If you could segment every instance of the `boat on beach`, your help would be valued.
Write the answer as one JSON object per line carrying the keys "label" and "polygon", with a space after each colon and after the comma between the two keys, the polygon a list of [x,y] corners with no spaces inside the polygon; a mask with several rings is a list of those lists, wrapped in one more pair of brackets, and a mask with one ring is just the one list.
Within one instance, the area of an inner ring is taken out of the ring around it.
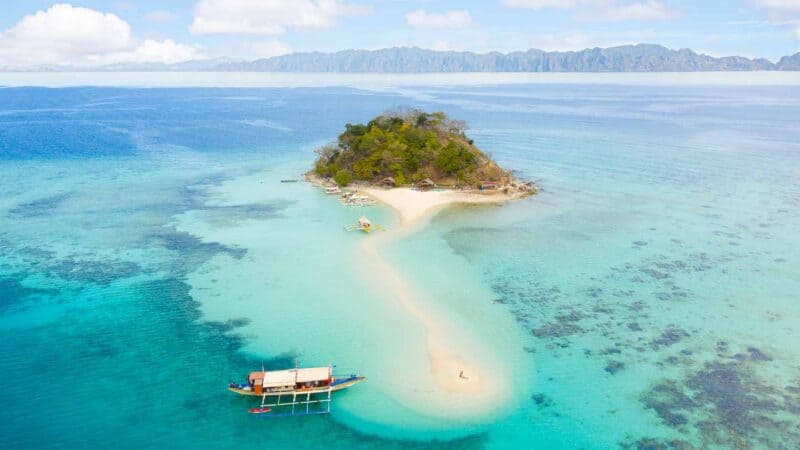
{"label": "boat on beach", "polygon": [[372,205],[376,203],[376,201],[369,197],[364,195],[361,195],[356,192],[350,191],[345,191],[340,197],[341,203],[347,206],[368,206]]}
{"label": "boat on beach", "polygon": [[335,194],[339,194],[342,192],[340,188],[337,186],[331,186],[325,188],[325,193],[331,195]]}
{"label": "boat on beach", "polygon": [[[247,396],[261,397],[261,404],[256,408],[250,408],[249,412],[253,414],[265,414],[273,411],[277,408],[287,409],[271,416],[316,414],[329,413],[331,409],[331,394],[350,387],[365,380],[365,377],[353,374],[346,376],[334,376],[332,372],[332,366],[321,367],[266,371],[251,371],[245,383],[232,383],[227,387],[230,391],[240,395]],[[312,410],[311,405],[316,406]]]}

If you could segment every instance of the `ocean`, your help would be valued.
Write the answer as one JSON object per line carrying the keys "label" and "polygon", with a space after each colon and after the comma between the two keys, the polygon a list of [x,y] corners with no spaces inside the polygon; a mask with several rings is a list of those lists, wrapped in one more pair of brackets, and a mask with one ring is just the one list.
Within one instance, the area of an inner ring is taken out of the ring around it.
{"label": "ocean", "polygon": [[[56,83],[41,75],[17,74],[0,77],[0,147],[0,390],[0,448],[442,448],[479,449],[742,448],[795,449],[800,442],[800,78],[753,73],[728,78],[697,75],[542,77],[509,79],[488,77],[355,79],[326,76],[254,80],[255,75],[222,75],[181,85],[179,75],[62,74]],[[430,381],[415,374],[426,364],[425,328],[392,300],[358,254],[365,237],[342,229],[363,213],[389,228],[398,225],[393,212],[382,206],[350,210],[305,182],[281,183],[281,179],[298,179],[313,164],[315,148],[334,139],[347,123],[363,122],[385,111],[411,107],[442,111],[469,124],[468,135],[503,166],[541,187],[538,195],[502,206],[451,207],[435,215],[427,226],[392,243],[384,255],[416,291],[426,293],[428,312],[440,318],[491,366],[512,376],[512,387],[492,408],[448,410],[430,395]],[[331,415],[266,419],[246,413],[258,402],[229,393],[226,387],[252,370],[335,364],[335,373],[364,373],[368,381],[335,396]]]}

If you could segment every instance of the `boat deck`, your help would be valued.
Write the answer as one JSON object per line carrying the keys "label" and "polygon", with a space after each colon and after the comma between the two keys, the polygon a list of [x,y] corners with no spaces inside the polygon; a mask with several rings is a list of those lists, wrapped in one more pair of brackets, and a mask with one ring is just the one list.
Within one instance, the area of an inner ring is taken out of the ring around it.
{"label": "boat deck", "polygon": [[365,380],[364,376],[352,376],[346,378],[336,379],[328,386],[324,386],[277,391],[257,393],[250,389],[245,389],[246,385],[240,385],[234,384],[227,387],[230,391],[238,394],[247,396],[264,397],[295,395],[319,394],[338,391],[347,388]]}

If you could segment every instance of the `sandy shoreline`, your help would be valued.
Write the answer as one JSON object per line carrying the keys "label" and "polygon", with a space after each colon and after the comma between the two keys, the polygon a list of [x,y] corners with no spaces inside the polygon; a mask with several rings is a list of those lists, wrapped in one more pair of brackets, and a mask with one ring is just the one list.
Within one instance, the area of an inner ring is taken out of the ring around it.
{"label": "sandy shoreline", "polygon": [[410,230],[420,225],[425,219],[430,217],[436,212],[448,206],[458,204],[500,204],[521,197],[520,195],[509,195],[501,193],[483,194],[467,191],[441,190],[421,191],[403,187],[399,188],[387,189],[376,187],[359,187],[359,191],[364,193],[393,209],[399,216],[402,228]]}
{"label": "sandy shoreline", "polygon": [[363,242],[363,254],[371,268],[371,275],[384,291],[391,292],[393,298],[412,316],[424,326],[431,374],[440,391],[438,401],[451,406],[459,405],[463,407],[460,414],[451,410],[448,414],[469,416],[476,412],[468,407],[488,409],[505,403],[509,394],[511,380],[499,375],[495,368],[486,366],[482,360],[448,331],[446,317],[438,317],[426,311],[424,293],[414,292],[412,287],[382,255],[382,248],[395,239],[416,230],[438,211],[450,205],[461,204],[496,204],[522,197],[522,194],[484,194],[462,191],[419,191],[408,188],[387,189],[361,186],[359,190],[393,209],[400,219],[400,225],[387,232],[371,236]]}

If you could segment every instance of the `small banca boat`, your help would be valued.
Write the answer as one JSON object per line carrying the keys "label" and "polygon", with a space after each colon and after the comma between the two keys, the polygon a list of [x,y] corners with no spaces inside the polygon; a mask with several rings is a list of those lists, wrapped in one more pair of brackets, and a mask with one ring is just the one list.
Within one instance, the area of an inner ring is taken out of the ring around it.
{"label": "small banca boat", "polygon": [[364,216],[361,216],[358,220],[356,224],[350,225],[346,227],[346,231],[354,231],[359,230],[364,232],[369,233],[374,230],[378,230],[383,229],[378,225],[373,225],[371,221]]}
{"label": "small banca boat", "polygon": [[262,397],[259,407],[249,409],[250,413],[259,415],[272,412],[271,416],[300,415],[330,413],[331,393],[348,388],[365,380],[365,377],[353,374],[346,376],[333,376],[331,365],[326,367],[303,368],[269,371],[256,371],[249,374],[246,383],[231,383],[228,388],[232,392],[246,396]]}
{"label": "small banca boat", "polygon": [[256,408],[251,408],[247,411],[252,414],[264,414],[272,411],[270,407],[254,407]]}
{"label": "small banca boat", "polygon": [[330,187],[326,187],[325,189],[325,193],[328,194],[339,194],[341,193],[341,189],[337,186],[332,186]]}

